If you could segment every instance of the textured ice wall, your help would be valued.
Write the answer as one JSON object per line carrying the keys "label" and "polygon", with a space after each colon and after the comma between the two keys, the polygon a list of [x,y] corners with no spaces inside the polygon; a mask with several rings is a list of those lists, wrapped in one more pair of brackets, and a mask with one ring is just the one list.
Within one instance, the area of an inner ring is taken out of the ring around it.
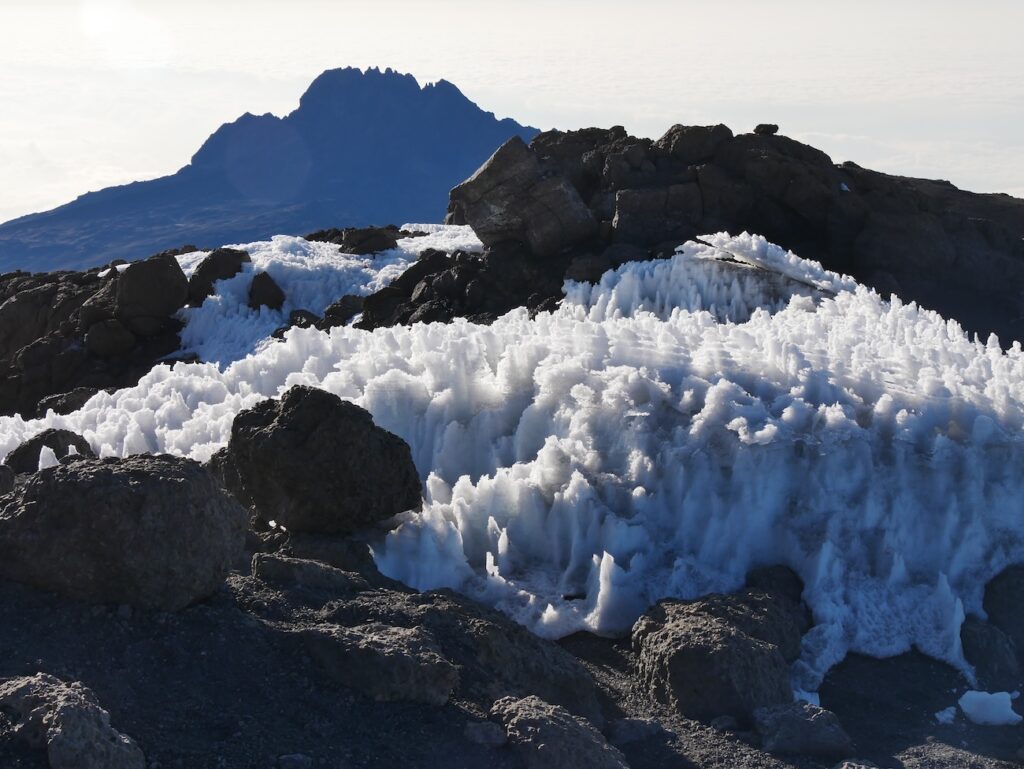
{"label": "textured ice wall", "polygon": [[365,406],[380,424],[407,439],[424,482],[425,508],[380,542],[375,553],[382,570],[419,588],[451,586],[499,607],[543,636],[558,636],[582,629],[619,634],[656,598],[736,589],[752,567],[784,562],[801,574],[816,622],[793,674],[796,687],[813,691],[824,671],[851,650],[884,657],[915,645],[935,657],[962,664],[957,632],[965,610],[980,611],[983,584],[1009,562],[1023,561],[1024,358],[1018,345],[1005,354],[994,340],[979,343],[936,314],[879,295],[750,236],[709,238],[730,256],[712,246],[689,244],[671,261],[625,265],[593,287],[570,284],[562,308],[532,320],[520,309],[485,327],[460,322],[363,332],[345,326],[326,333],[301,329],[224,368],[199,364],[156,368],[134,388],[96,396],[78,413],[32,421],[0,418],[0,454],[47,425],[77,430],[105,455],[162,450],[204,459],[226,442],[236,412],[297,383],[315,384]]}

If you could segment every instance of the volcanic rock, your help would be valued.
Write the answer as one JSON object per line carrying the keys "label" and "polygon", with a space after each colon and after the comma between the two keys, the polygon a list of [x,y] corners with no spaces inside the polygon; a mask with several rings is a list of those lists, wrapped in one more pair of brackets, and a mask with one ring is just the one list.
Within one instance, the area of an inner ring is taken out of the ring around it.
{"label": "volcanic rock", "polygon": [[122,459],[84,459],[38,471],[26,482],[18,495],[5,497],[0,505],[0,576],[86,602],[124,604],[145,609],[176,610],[211,594],[220,586],[230,565],[236,560],[244,545],[247,517],[243,508],[219,489],[213,477],[195,461],[166,455],[137,455]]}
{"label": "volcanic rock", "polygon": [[40,452],[44,446],[52,450],[58,459],[69,456],[73,447],[75,454],[87,458],[94,458],[95,454],[90,445],[82,436],[67,430],[49,428],[32,437],[10,452],[3,462],[17,474],[34,473],[38,470]]}
{"label": "volcanic rock", "polygon": [[376,623],[353,627],[322,625],[301,632],[307,649],[330,676],[344,685],[355,689],[378,701],[404,700],[439,705],[445,704],[458,683],[459,675],[457,668],[442,656],[429,632],[419,628],[397,627]]}
{"label": "volcanic rock", "polygon": [[206,298],[214,293],[214,285],[216,281],[230,278],[242,271],[244,264],[252,262],[247,251],[222,247],[214,250],[200,262],[188,281],[188,293],[189,303],[193,306],[200,306]]}
{"label": "volcanic rock", "polygon": [[537,255],[546,256],[590,237],[597,231],[596,222],[578,193],[559,171],[542,167],[538,158],[519,137],[513,137],[500,147],[472,177],[451,191],[451,201],[486,246],[508,240],[526,242]]}
{"label": "volcanic rock", "polygon": [[1007,635],[1014,645],[1019,663],[1024,665],[1024,612],[1020,611],[1024,603],[1024,566],[1016,565],[1009,567],[996,576],[986,585],[983,603],[984,610],[988,614],[989,622]]}
{"label": "volcanic rock", "polygon": [[167,254],[158,254],[142,261],[132,262],[117,278],[115,316],[122,320],[144,317],[165,317],[171,315],[184,306],[188,298],[188,281],[174,256]]}
{"label": "volcanic rock", "polygon": [[283,291],[268,273],[260,272],[255,275],[250,286],[248,303],[250,308],[257,310],[264,306],[272,310],[278,310],[284,305],[285,296]]}
{"label": "volcanic rock", "polygon": [[78,682],[66,683],[44,672],[32,676],[10,679],[0,683],[0,709],[16,716],[15,733],[34,747],[45,748],[49,765],[53,769],[144,769],[146,763],[142,752],[132,739],[111,727],[109,713],[101,707],[93,692]]}
{"label": "volcanic rock", "polygon": [[1019,688],[1021,681],[1021,669],[1017,654],[1017,648],[1010,636],[996,626],[969,615],[962,625],[960,635],[965,658],[974,667],[979,686],[986,691],[1013,691]]}
{"label": "volcanic rock", "polygon": [[374,424],[370,413],[323,390],[297,385],[286,392],[279,400],[266,400],[238,414],[233,422],[230,443],[212,464],[225,485],[263,521],[275,521],[290,531],[344,534],[375,524],[407,510],[420,508],[420,482],[406,442]]}
{"label": "volcanic rock", "polygon": [[674,708],[683,716],[705,720],[728,714],[744,721],[756,707],[790,702],[792,698],[786,657],[775,640],[788,645],[790,633],[780,631],[775,621],[763,622],[756,608],[729,601],[730,596],[710,596],[696,602],[660,601],[637,621],[632,632],[633,645],[638,657],[637,677],[642,686],[656,699]]}
{"label": "volcanic rock", "polygon": [[549,704],[535,695],[519,699],[507,697],[494,702],[490,716],[503,724],[509,743],[523,761],[527,769],[549,769],[554,766],[563,769],[628,769],[625,759],[619,751],[607,743],[599,731],[585,720],[573,715],[560,706]]}
{"label": "volcanic rock", "polygon": [[840,758],[850,753],[852,746],[850,738],[842,727],[837,716],[832,712],[805,702],[797,702],[755,709],[753,714],[756,730],[762,737],[764,750],[774,753],[783,753],[822,758]]}

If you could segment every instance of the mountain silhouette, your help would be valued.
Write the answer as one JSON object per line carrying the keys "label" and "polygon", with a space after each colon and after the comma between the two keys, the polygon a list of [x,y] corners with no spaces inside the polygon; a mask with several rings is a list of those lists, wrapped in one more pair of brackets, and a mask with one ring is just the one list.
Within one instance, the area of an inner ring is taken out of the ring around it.
{"label": "mountain silhouette", "polygon": [[246,114],[214,131],[186,166],[171,176],[91,192],[51,211],[28,215],[0,225],[0,272],[18,269],[37,271],[94,266],[116,259],[135,259],[186,243],[209,247],[331,227],[443,220],[450,188],[464,180],[502,143],[516,134],[529,141],[538,131],[482,110],[446,80],[421,87],[413,76],[388,70],[344,68],[326,71],[316,78],[302,97],[298,108],[285,117]]}

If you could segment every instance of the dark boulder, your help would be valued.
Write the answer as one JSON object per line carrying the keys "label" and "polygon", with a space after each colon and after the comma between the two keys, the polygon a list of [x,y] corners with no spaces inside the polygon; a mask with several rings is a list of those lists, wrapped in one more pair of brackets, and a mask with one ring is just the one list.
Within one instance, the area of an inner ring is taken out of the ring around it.
{"label": "dark boulder", "polygon": [[250,286],[248,303],[250,308],[257,310],[264,306],[272,310],[278,310],[283,306],[285,299],[285,294],[269,274],[265,272],[260,272],[255,275]]}
{"label": "dark boulder", "polygon": [[278,339],[283,339],[288,330],[292,328],[306,328],[315,327],[320,323],[321,319],[312,312],[302,309],[297,309],[290,312],[287,325],[278,328],[272,333],[272,337]]}
{"label": "dark boulder", "polygon": [[343,534],[378,523],[404,511],[419,508],[421,500],[419,479],[407,444],[398,437],[375,425],[369,412],[326,391],[298,385],[287,391],[279,400],[266,400],[238,414],[233,422],[230,443],[215,465],[226,487],[253,510],[259,520],[276,522],[291,531]]}
{"label": "dark boulder", "polygon": [[188,281],[174,256],[167,254],[159,254],[147,259],[131,263],[117,278],[115,316],[123,321],[143,317],[165,317],[171,315],[184,306],[188,298]]}
{"label": "dark boulder", "polygon": [[188,281],[188,293],[189,303],[193,306],[200,306],[206,298],[214,293],[214,285],[216,281],[230,278],[242,271],[244,264],[252,262],[249,254],[242,250],[221,247],[214,250],[199,264]]}
{"label": "dark boulder", "polygon": [[51,410],[56,414],[69,414],[81,408],[94,395],[99,392],[99,388],[89,387],[79,387],[70,391],[47,396],[39,400],[37,414],[42,417],[46,415]]}
{"label": "dark boulder", "polygon": [[305,240],[335,243],[340,246],[342,252],[357,255],[364,255],[377,253],[397,247],[397,240],[401,237],[407,237],[414,234],[403,231],[393,224],[383,227],[354,227],[339,229],[335,228],[314,232],[305,236]]}
{"label": "dark boulder", "polygon": [[52,450],[59,460],[71,454],[72,447],[76,454],[85,458],[94,458],[95,454],[90,445],[82,436],[67,430],[50,428],[41,432],[26,441],[9,453],[3,462],[17,474],[34,473],[38,470],[40,452],[44,446]]}
{"label": "dark boulder", "polygon": [[759,135],[774,135],[778,133],[779,127],[775,124],[769,124],[759,124],[753,129],[753,133]]}
{"label": "dark boulder", "polygon": [[653,607],[635,623],[632,633],[633,647],[638,656],[637,675],[641,686],[657,700],[672,707],[683,716],[705,720],[727,715],[746,721],[757,707],[790,702],[792,698],[787,660],[776,641],[787,643],[793,634],[782,630],[774,620],[765,622],[758,615],[757,607],[746,607],[728,600],[729,596],[710,596],[696,602],[661,601]]}
{"label": "dark boulder", "polygon": [[983,607],[988,616],[989,622],[1008,636],[1015,647],[1019,663],[1024,666],[1024,611],[1021,610],[1024,605],[1024,566],[1015,565],[1007,568],[995,577],[986,585],[983,603]]}
{"label": "dark boulder", "polygon": [[0,504],[0,578],[30,585],[89,603],[124,604],[145,609],[176,610],[214,593],[243,549],[248,517],[243,509],[217,486],[215,479],[199,464],[181,457],[139,455],[121,459],[85,459],[45,469],[30,477],[17,495],[7,495]]}
{"label": "dark boulder", "polygon": [[0,495],[2,495],[12,491],[15,485],[15,473],[11,468],[4,464],[0,464]]}
{"label": "dark boulder", "polygon": [[503,144],[472,177],[451,191],[451,203],[462,212],[466,221],[485,245],[511,240],[527,243],[535,255],[546,256],[591,238],[597,231],[596,221],[576,190],[557,169],[543,167],[537,157],[517,136]]}
{"label": "dark boulder", "polygon": [[1021,667],[1018,661],[1016,645],[1009,635],[991,623],[985,622],[973,616],[968,616],[961,627],[960,637],[965,658],[974,667],[979,686],[986,691],[1013,691],[1020,688],[1021,681]]}
{"label": "dark boulder", "polygon": [[317,327],[322,330],[345,325],[363,310],[364,297],[355,295],[344,295],[325,309],[322,320],[317,323]]}
{"label": "dark boulder", "polygon": [[836,715],[830,711],[805,702],[797,702],[760,708],[753,713],[755,728],[762,738],[762,746],[764,751],[828,759],[835,759],[848,756],[852,749],[852,742]]}
{"label": "dark boulder", "polygon": [[721,145],[734,137],[732,131],[725,125],[719,124],[712,126],[694,126],[674,125],[657,141],[656,146],[667,152],[669,157],[686,167],[710,160]]}

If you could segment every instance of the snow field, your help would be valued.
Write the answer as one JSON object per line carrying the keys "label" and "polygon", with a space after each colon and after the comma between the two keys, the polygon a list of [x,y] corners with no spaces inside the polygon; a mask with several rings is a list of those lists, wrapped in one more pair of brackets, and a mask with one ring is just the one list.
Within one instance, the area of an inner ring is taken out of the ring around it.
{"label": "snow field", "polygon": [[[683,246],[671,261],[626,264],[593,286],[568,283],[562,308],[531,319],[519,309],[484,327],[462,321],[374,331],[293,329],[280,344],[257,340],[284,321],[245,308],[245,276],[218,283],[218,295],[188,316],[184,344],[214,362],[157,367],[134,388],[95,396],[77,413],[30,421],[0,417],[0,454],[47,426],[80,432],[104,456],[161,450],[204,460],[226,443],[236,413],[297,383],[319,386],[370,410],[378,424],[408,440],[424,484],[424,507],[377,543],[374,554],[383,572],[421,589],[450,586],[500,608],[541,635],[555,638],[581,629],[610,634],[624,633],[653,600],[737,589],[752,567],[784,563],[800,574],[816,623],[793,670],[794,689],[813,693],[825,672],[849,651],[887,657],[912,647],[965,668],[958,633],[965,611],[980,613],[983,585],[1009,563],[1024,561],[1023,480],[1017,469],[1024,458],[1024,362],[1019,345],[1004,353],[995,340],[973,341],[956,324],[893,297],[891,301],[753,236],[720,234]],[[345,257],[298,239],[278,239],[248,246],[256,268],[268,270],[294,304],[316,312],[344,293],[366,293],[397,274],[427,238],[416,239],[380,261]],[[434,228],[429,239],[472,246],[464,228]]]}

